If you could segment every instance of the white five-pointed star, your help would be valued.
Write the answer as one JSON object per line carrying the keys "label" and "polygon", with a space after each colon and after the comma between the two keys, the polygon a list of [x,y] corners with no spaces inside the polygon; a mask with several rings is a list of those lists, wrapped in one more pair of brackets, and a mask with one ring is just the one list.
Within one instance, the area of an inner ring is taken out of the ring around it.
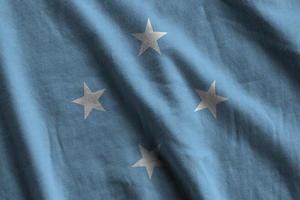
{"label": "white five-pointed star", "polygon": [[148,17],[148,19],[146,27],[145,32],[141,33],[134,33],[133,35],[134,37],[142,42],[139,52],[139,56],[145,52],[149,47],[153,49],[159,53],[160,55],[160,49],[158,44],[157,41],[158,40],[162,37],[168,33],[166,32],[153,32],[153,30],[150,19]]}
{"label": "white five-pointed star", "polygon": [[195,110],[195,112],[206,108],[212,113],[215,118],[217,118],[216,106],[217,104],[227,100],[227,98],[221,96],[217,96],[216,94],[215,85],[216,81],[213,81],[213,82],[210,86],[208,91],[196,90],[196,91],[202,100]]}
{"label": "white five-pointed star", "polygon": [[144,167],[146,168],[149,179],[151,179],[153,172],[155,167],[157,167],[161,166],[161,162],[158,157],[158,152],[160,149],[160,145],[156,146],[158,147],[151,151],[149,151],[143,147],[144,146],[139,145],[140,153],[142,154],[142,158],[136,162],[136,163],[131,166],[134,167]]}
{"label": "white five-pointed star", "polygon": [[72,101],[74,103],[84,106],[84,118],[85,120],[93,109],[94,109],[102,111],[106,111],[98,100],[101,97],[105,91],[105,89],[99,90],[95,92],[92,92],[89,88],[85,82],[84,83],[84,96],[81,97]]}

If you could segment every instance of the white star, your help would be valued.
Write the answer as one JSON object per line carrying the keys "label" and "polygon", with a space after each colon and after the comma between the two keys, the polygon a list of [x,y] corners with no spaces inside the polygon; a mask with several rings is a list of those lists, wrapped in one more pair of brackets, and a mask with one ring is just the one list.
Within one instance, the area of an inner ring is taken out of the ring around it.
{"label": "white star", "polygon": [[72,101],[74,103],[84,106],[84,118],[85,120],[93,109],[94,109],[102,111],[106,111],[98,100],[101,97],[105,91],[105,89],[99,90],[95,92],[92,92],[89,88],[85,82],[84,83],[84,96],[81,97]]}
{"label": "white star", "polygon": [[149,179],[151,179],[153,172],[155,167],[157,167],[161,166],[161,162],[158,157],[158,152],[160,149],[160,145],[155,149],[151,151],[149,151],[143,147],[144,146],[139,145],[140,153],[142,154],[142,158],[139,160],[134,164],[130,167],[144,167],[146,168]]}
{"label": "white star", "polygon": [[196,90],[198,94],[201,98],[202,100],[195,110],[195,112],[206,108],[212,113],[215,118],[217,118],[216,106],[217,104],[222,102],[228,100],[227,98],[221,96],[217,96],[216,94],[215,85],[216,81],[212,81],[214,82],[210,85],[208,92],[200,90]]}
{"label": "white star", "polygon": [[158,44],[157,41],[158,40],[162,37],[168,33],[166,32],[153,32],[153,30],[150,19],[148,17],[148,19],[146,27],[145,32],[141,33],[134,33],[133,35],[134,37],[142,42],[139,52],[139,56],[145,52],[149,47],[153,49],[159,53],[160,55],[160,49]]}

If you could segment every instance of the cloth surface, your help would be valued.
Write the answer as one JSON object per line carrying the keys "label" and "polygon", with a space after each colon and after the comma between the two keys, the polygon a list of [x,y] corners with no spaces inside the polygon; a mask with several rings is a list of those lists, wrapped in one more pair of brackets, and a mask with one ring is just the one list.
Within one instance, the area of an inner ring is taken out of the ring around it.
{"label": "cloth surface", "polygon": [[163,200],[167,199],[198,200],[295,200],[300,199],[300,49],[300,0],[166,0],[0,0],[0,200],[75,200],[114,199]]}

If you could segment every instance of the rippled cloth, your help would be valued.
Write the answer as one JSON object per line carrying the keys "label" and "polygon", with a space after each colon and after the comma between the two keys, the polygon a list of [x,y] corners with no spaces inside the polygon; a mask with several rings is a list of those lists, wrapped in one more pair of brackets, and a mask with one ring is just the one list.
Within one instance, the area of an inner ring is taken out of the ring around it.
{"label": "rippled cloth", "polygon": [[[71,0],[0,0],[0,200],[78,200],[111,199],[164,200],[168,199],[197,200],[300,200],[300,0],[295,0]],[[85,120],[83,107],[73,102],[82,96],[84,83],[93,92],[106,88],[104,93],[98,100],[106,111],[93,109]],[[149,47],[144,53],[138,56],[141,43],[133,34],[144,32],[149,18],[154,31],[168,33],[157,41],[161,54]],[[208,91],[214,81],[216,94],[228,99],[216,105],[216,118],[208,108],[194,112],[202,99],[198,91]],[[161,165],[155,167],[150,179],[145,167],[133,167],[141,157],[141,146],[149,151],[157,146],[161,147],[158,152]]]}

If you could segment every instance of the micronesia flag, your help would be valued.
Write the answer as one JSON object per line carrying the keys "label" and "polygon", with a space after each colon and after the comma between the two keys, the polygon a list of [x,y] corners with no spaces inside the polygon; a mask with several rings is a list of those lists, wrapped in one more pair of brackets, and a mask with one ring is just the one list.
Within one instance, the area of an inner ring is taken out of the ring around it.
{"label": "micronesia flag", "polygon": [[293,0],[0,0],[0,200],[206,200],[300,200],[300,0]]}

